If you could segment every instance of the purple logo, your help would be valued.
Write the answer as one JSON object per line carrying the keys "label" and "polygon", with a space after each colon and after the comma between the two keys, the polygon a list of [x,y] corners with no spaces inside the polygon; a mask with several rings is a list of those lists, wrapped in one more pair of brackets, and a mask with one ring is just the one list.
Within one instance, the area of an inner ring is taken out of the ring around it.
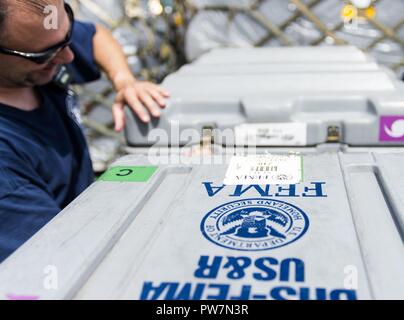
{"label": "purple logo", "polygon": [[385,142],[404,142],[404,116],[382,116],[380,119],[380,141]]}

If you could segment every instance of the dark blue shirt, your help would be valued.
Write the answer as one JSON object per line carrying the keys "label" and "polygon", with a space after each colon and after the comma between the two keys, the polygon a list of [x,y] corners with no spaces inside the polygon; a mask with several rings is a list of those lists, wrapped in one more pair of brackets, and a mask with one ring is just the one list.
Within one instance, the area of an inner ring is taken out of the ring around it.
{"label": "dark blue shirt", "polygon": [[[69,96],[67,90],[61,89],[52,84],[36,88],[41,98],[41,107],[35,110],[27,112],[0,103],[0,263],[44,226],[91,184],[94,179],[91,162],[86,142],[81,129],[73,115],[72,109],[74,100]],[[94,60],[92,43],[95,32],[95,25],[77,22],[74,27],[72,49],[75,54],[75,60],[68,68],[73,76],[73,82],[82,83],[98,79],[100,75]]]}

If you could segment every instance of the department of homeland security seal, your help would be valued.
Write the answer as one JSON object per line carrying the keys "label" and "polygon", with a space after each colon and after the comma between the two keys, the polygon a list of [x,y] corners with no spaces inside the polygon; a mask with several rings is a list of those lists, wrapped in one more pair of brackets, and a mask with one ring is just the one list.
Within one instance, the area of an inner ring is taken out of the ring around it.
{"label": "department of homeland security seal", "polygon": [[302,237],[308,229],[309,223],[307,215],[300,209],[295,206],[285,202],[277,200],[260,198],[255,198],[230,202],[222,205],[209,212],[204,218],[201,224],[201,229],[204,236],[210,241],[220,246],[230,249],[244,251],[260,251],[273,249],[281,247],[291,243]]}

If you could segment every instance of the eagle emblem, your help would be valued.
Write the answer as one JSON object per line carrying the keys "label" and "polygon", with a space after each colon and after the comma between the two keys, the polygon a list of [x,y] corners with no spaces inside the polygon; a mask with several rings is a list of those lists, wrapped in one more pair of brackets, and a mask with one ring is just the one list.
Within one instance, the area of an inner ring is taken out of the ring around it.
{"label": "eagle emblem", "polygon": [[203,219],[201,225],[201,230],[205,238],[219,246],[234,250],[247,251],[262,251],[281,247],[289,244],[301,238],[307,231],[309,224],[308,216],[298,207],[283,201],[273,199],[257,198],[252,198],[226,203],[210,211]]}

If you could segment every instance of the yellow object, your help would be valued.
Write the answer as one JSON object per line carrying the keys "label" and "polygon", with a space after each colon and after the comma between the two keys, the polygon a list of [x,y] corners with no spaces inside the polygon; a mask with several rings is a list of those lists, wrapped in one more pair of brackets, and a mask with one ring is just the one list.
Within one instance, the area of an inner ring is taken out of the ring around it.
{"label": "yellow object", "polygon": [[372,19],[376,17],[376,8],[373,6],[371,6],[365,10],[365,14],[367,18],[371,18]]}
{"label": "yellow object", "polygon": [[162,60],[166,60],[170,57],[171,51],[170,47],[165,43],[163,43],[160,48],[160,57]]}
{"label": "yellow object", "polygon": [[358,10],[352,5],[348,4],[343,7],[341,14],[342,19],[345,21],[350,21],[358,17]]}
{"label": "yellow object", "polygon": [[175,25],[178,27],[182,26],[184,23],[182,15],[178,12],[176,12],[173,16],[173,20]]}

